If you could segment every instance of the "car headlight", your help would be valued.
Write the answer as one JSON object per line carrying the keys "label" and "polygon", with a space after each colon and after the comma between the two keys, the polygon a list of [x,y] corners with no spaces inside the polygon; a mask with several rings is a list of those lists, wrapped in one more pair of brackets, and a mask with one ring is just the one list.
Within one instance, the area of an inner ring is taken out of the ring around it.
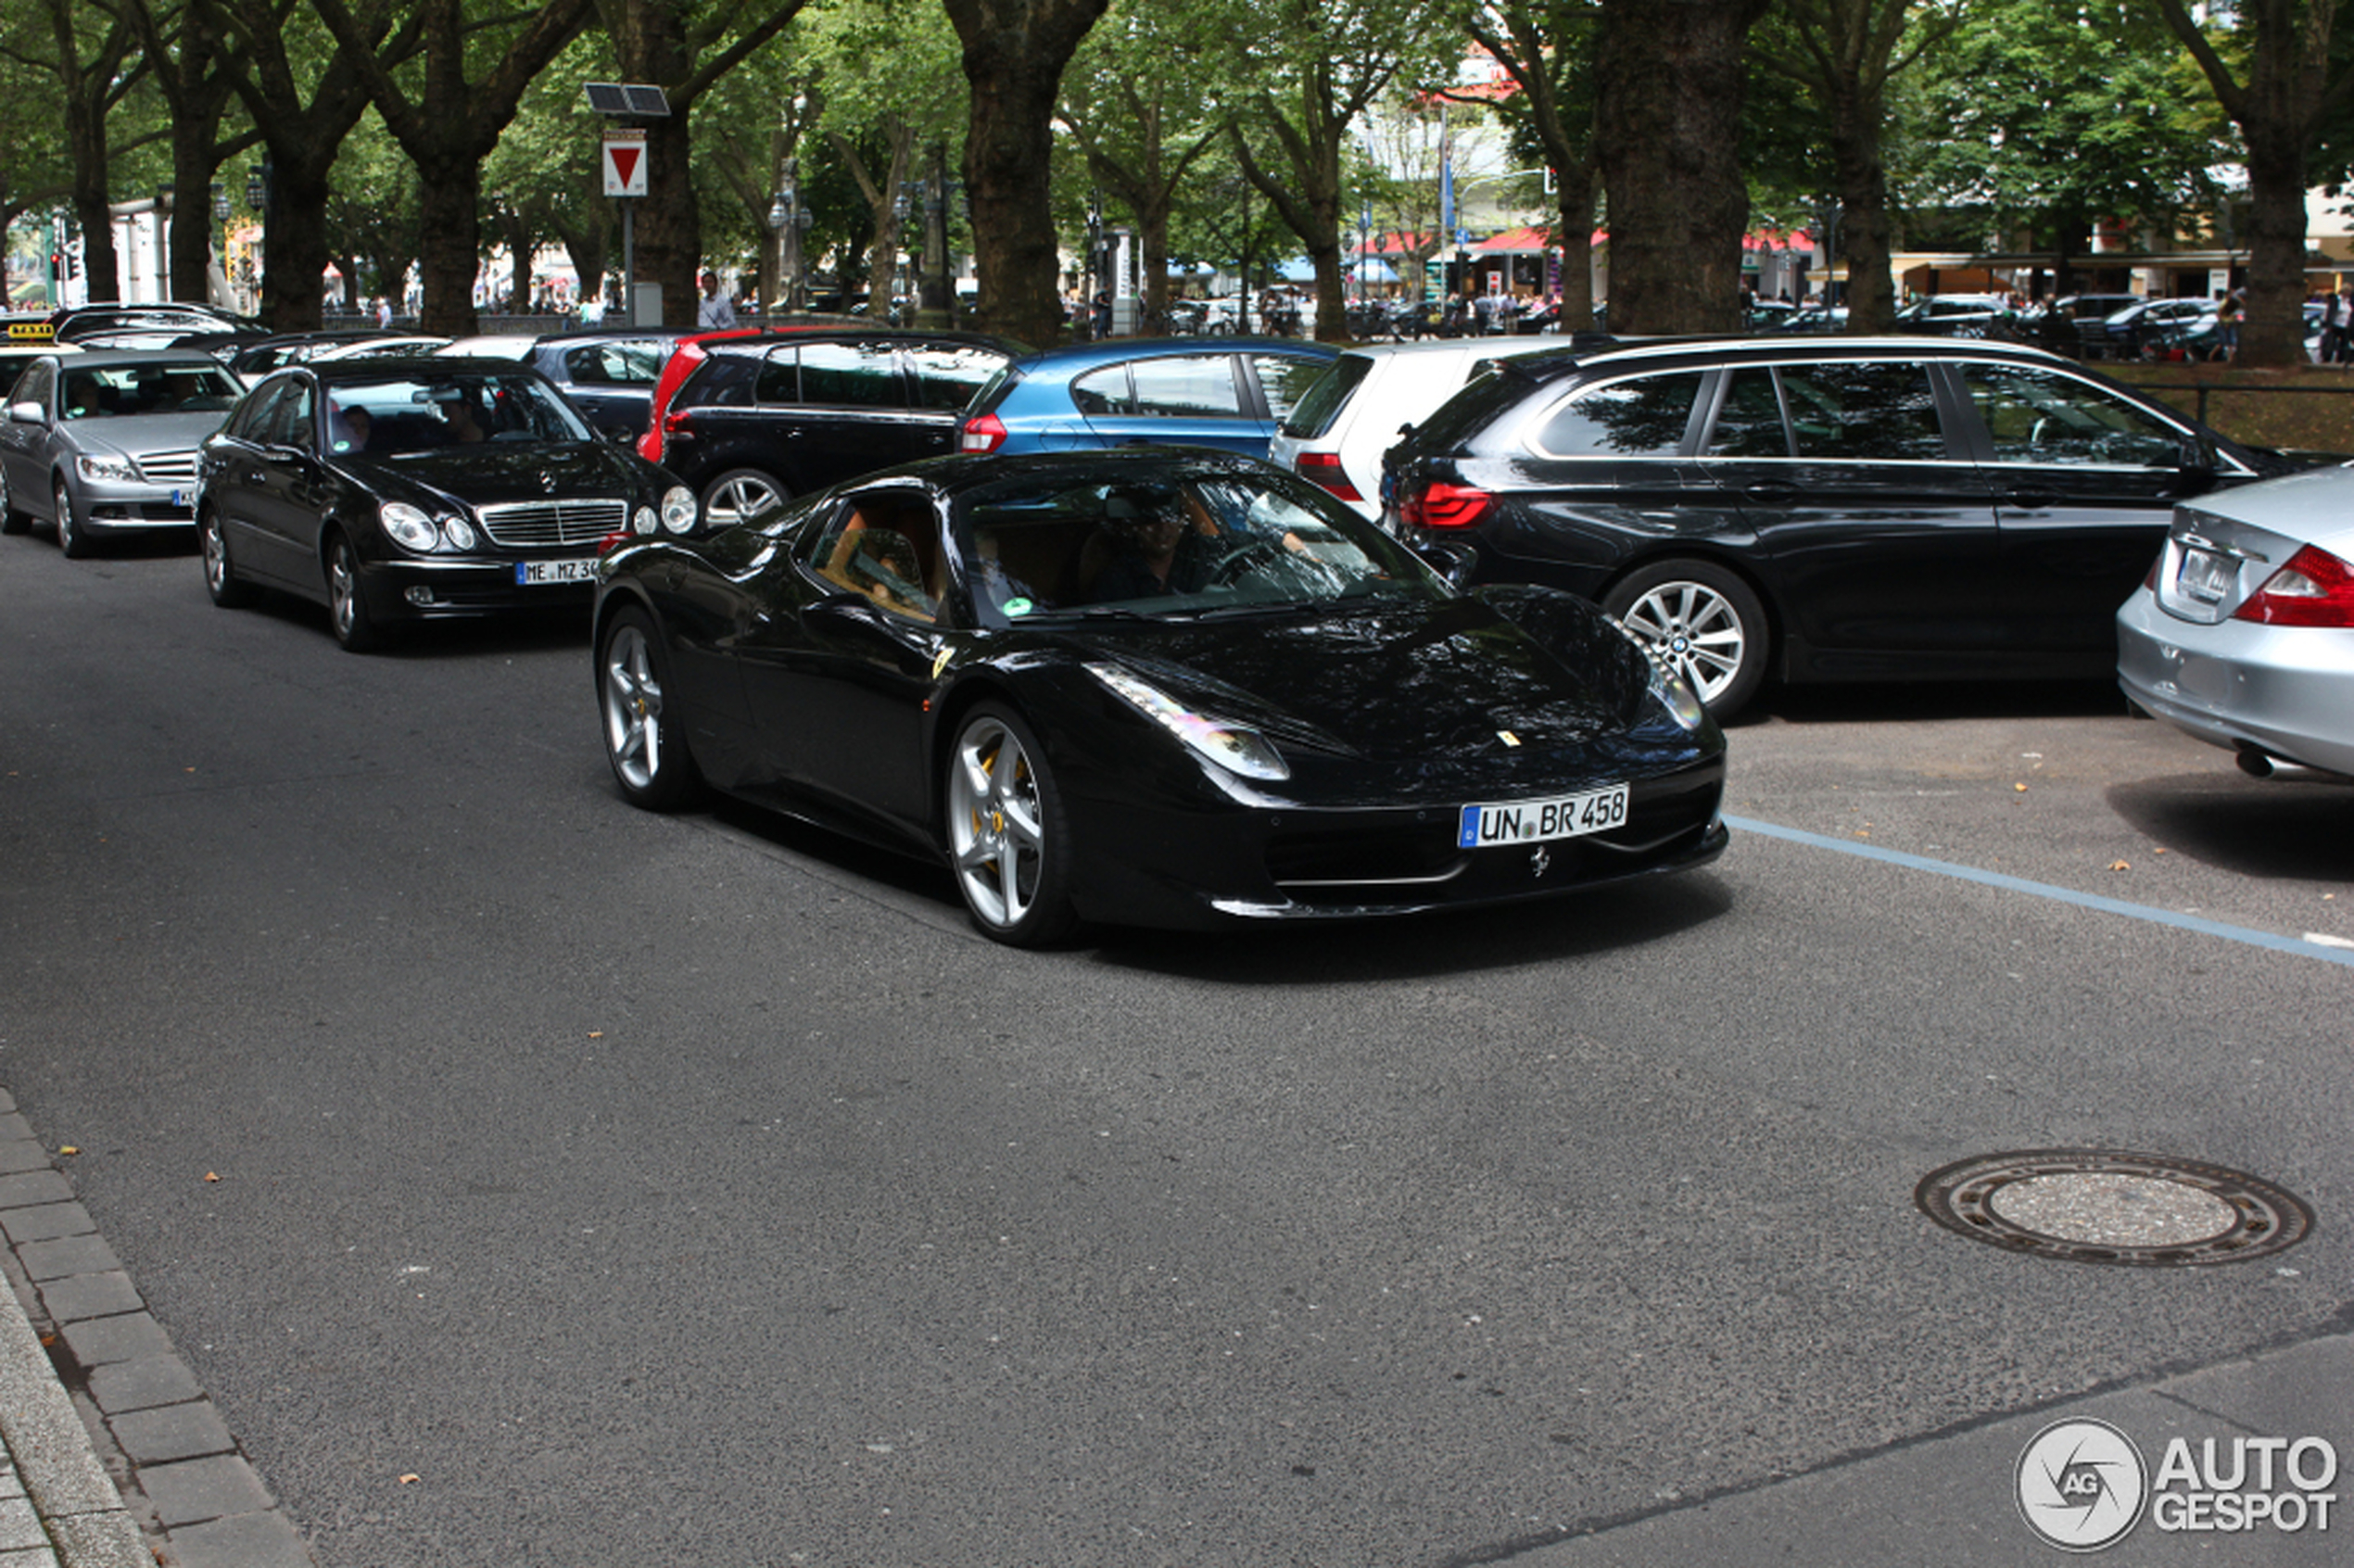
{"label": "car headlight", "polygon": [[379,506],[379,520],[386,534],[397,543],[408,550],[421,553],[432,551],[438,541],[439,533],[433,520],[422,510],[401,502],[385,502]]}
{"label": "car headlight", "polygon": [[452,550],[462,551],[475,550],[477,542],[476,534],[472,525],[462,517],[452,516],[442,519],[440,525]]}
{"label": "car headlight", "polygon": [[1196,713],[1159,689],[1113,666],[1093,664],[1085,667],[1104,685],[1170,732],[1198,755],[1233,773],[1265,781],[1287,778],[1289,767],[1259,731]]}
{"label": "car headlight", "polygon": [[632,531],[639,536],[649,536],[653,534],[658,526],[657,515],[653,508],[642,505],[635,509],[631,520]]}
{"label": "car headlight", "polygon": [[1652,691],[1685,731],[1697,732],[1707,719],[1706,709],[1689,682],[1679,674],[1670,669],[1660,660],[1652,659]]}
{"label": "car headlight", "polygon": [[113,454],[84,454],[77,457],[76,465],[81,475],[87,480],[116,482],[137,482],[141,476],[130,458]]}
{"label": "car headlight", "polygon": [[1639,637],[1614,618],[1613,623],[1642,655],[1649,669],[1649,692],[1673,717],[1687,733],[1698,731],[1707,718],[1707,711],[1692,687],[1655,646]]}
{"label": "car headlight", "polygon": [[675,486],[666,490],[662,499],[662,525],[674,534],[684,534],[694,528],[699,513],[699,507],[694,493],[684,486]]}

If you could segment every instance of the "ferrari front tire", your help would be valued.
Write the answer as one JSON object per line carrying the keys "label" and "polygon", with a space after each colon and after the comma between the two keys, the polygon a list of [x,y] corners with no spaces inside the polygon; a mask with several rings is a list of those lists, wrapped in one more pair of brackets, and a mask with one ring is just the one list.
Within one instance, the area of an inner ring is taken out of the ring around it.
{"label": "ferrari front tire", "polygon": [[1019,715],[1004,704],[984,702],[964,718],[949,754],[946,794],[947,835],[954,874],[972,921],[984,935],[1009,945],[1027,948],[1050,944],[1068,935],[1078,922],[1069,893],[1072,839],[1057,789],[1036,738]]}
{"label": "ferrari front tire", "polygon": [[652,619],[643,610],[629,608],[617,612],[601,633],[596,662],[600,709],[609,764],[626,798],[647,810],[667,811],[687,804],[699,791],[701,779],[676,719],[665,711],[664,691],[667,662]]}

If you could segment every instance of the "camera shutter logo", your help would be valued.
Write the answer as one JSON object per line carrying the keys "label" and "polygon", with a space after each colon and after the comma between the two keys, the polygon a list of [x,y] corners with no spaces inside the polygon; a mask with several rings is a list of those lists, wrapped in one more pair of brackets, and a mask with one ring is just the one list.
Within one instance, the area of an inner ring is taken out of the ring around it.
{"label": "camera shutter logo", "polygon": [[2130,1533],[2139,1520],[2147,1493],[2147,1471],[2140,1452],[2121,1430],[2103,1421],[2080,1419],[2057,1423],[2041,1430],[2021,1451],[2015,1475],[2016,1502],[2022,1520],[2045,1543],[2067,1552],[2093,1552],[2111,1546]]}

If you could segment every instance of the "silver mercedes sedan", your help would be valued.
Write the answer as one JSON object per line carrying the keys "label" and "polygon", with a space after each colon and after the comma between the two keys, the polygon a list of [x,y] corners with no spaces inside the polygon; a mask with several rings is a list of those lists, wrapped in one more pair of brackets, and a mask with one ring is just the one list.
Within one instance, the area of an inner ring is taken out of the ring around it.
{"label": "silver mercedes sedan", "polygon": [[2265,778],[2281,763],[2354,777],[2354,464],[2316,469],[2206,496],[2176,507],[2164,550],[2147,579],[2119,611],[2120,682],[2130,701],[2198,739],[2236,752],[2245,771]]}
{"label": "silver mercedes sedan", "polygon": [[241,385],[218,360],[197,351],[101,351],[40,356],[28,364],[8,394],[6,421],[0,423],[0,533],[26,533],[35,521],[50,523],[66,555],[82,557],[106,536],[169,529],[193,530],[196,447],[221,424],[242,393]]}

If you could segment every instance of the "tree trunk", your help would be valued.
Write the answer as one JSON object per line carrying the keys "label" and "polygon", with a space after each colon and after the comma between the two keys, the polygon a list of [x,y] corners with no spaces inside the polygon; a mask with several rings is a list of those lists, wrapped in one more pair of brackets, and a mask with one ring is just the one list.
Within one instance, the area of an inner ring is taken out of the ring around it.
{"label": "tree trunk", "polygon": [[[700,211],[689,173],[692,139],[690,104],[687,111],[648,123],[648,196],[638,200],[634,234],[638,280],[658,284],[662,289],[664,327],[673,330],[690,330],[696,324],[700,294],[698,272],[702,255]],[[665,81],[673,78],[652,74],[631,80]]]}
{"label": "tree trunk", "polygon": [[1892,227],[1887,201],[1885,168],[1880,150],[1881,106],[1841,94],[1836,101],[1832,120],[1832,152],[1840,189],[1839,247],[1847,266],[1848,332],[1875,335],[1891,329],[1895,310],[1891,256]]}
{"label": "tree trunk", "polygon": [[471,155],[438,158],[431,166],[419,159],[423,306],[419,322],[420,331],[454,337],[475,335],[479,330],[474,292],[479,271],[479,160]]}
{"label": "tree trunk", "polygon": [[326,215],[333,149],[322,159],[313,148],[282,163],[273,155],[270,201],[264,216],[264,258],[261,317],[274,332],[313,330],[323,322],[323,275],[331,249]]}
{"label": "tree trunk", "polygon": [[1560,299],[1560,331],[1566,333],[1590,330],[1594,308],[1592,249],[1596,188],[1593,166],[1589,160],[1573,168],[1556,170],[1559,224],[1553,242],[1563,250]]}
{"label": "tree trunk", "polygon": [[2245,318],[2239,334],[2235,362],[2247,367],[2289,368],[2306,363],[2302,307],[2306,290],[2305,266],[2307,247],[2306,160],[2302,145],[2286,133],[2260,136],[2246,132],[2250,196],[2249,247]]}
{"label": "tree trunk", "polygon": [[1750,203],[1739,159],[1745,35],[1768,0],[1603,0],[1597,63],[1601,165],[1610,208],[1613,328],[1622,333],[1665,334],[1737,331],[1740,326],[1740,245]]}
{"label": "tree trunk", "polygon": [[1104,11],[1109,0],[945,0],[963,47],[962,67],[970,87],[969,124],[963,170],[971,208],[983,321],[990,330],[1023,342],[1051,345],[1063,332],[1063,314],[1057,292],[1058,254],[1049,196],[1054,111],[1063,71],[1081,41]]}

